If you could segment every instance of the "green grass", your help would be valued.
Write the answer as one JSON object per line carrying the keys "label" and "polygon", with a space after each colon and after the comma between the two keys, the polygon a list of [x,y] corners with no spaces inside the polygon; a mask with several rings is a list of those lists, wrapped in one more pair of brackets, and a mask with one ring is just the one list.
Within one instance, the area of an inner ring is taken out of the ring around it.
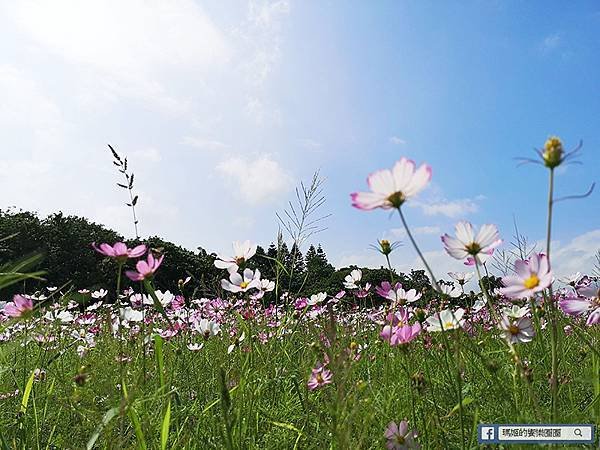
{"label": "green grass", "polygon": [[[448,353],[439,334],[432,336],[431,349],[424,348],[422,337],[403,350],[379,341],[378,330],[364,325],[349,329],[337,325],[335,334],[325,325],[299,326],[295,331],[270,340],[266,344],[247,338],[230,354],[226,353],[231,340],[226,334],[210,338],[198,353],[186,349],[186,336],[154,341],[153,351],[142,353],[141,336],[126,341],[124,351],[132,361],[118,364],[119,344],[107,333],[98,339],[97,346],[81,359],[72,346],[59,356],[70,340],[58,342],[55,350],[44,350],[35,341],[20,347],[20,339],[0,344],[0,394],[20,389],[18,396],[0,400],[0,444],[3,449],[81,449],[92,443],[94,448],[198,448],[270,449],[383,448],[386,424],[406,418],[418,430],[421,447],[435,449],[478,448],[476,433],[477,423],[550,423],[550,395],[548,379],[551,368],[548,331],[544,331],[530,343],[516,345],[522,359],[528,363],[527,377],[516,374],[505,344],[490,331],[478,330],[473,338],[462,332],[447,333]],[[578,333],[562,337],[560,347],[559,423],[599,423],[600,402],[598,391],[598,351],[583,342],[598,342],[598,330],[582,329]],[[331,349],[334,383],[311,392],[305,385],[316,360],[322,360],[319,332],[327,332],[333,343]],[[367,344],[358,361],[343,356],[352,343]],[[461,366],[462,409],[458,404],[456,363]],[[32,381],[35,368],[46,369],[45,379]],[[248,335],[257,333],[256,325],[242,324]]]}

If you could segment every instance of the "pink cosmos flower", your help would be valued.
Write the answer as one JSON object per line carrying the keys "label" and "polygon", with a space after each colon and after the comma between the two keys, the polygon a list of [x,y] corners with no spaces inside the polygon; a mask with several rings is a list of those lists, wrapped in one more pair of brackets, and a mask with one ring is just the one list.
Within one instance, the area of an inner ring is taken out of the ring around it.
{"label": "pink cosmos flower", "polygon": [[372,210],[376,208],[381,208],[385,209],[398,208],[408,199],[414,196],[419,192],[426,187],[431,178],[431,168],[426,164],[422,164],[419,168],[415,170],[415,163],[403,156],[394,166],[391,170],[387,169],[380,170],[368,175],[367,182],[372,192],[357,192],[351,194],[352,204],[355,207],[362,210]]}
{"label": "pink cosmos flower", "polygon": [[387,441],[385,446],[389,450],[398,450],[419,449],[420,445],[414,441],[417,436],[417,432],[409,430],[407,420],[402,420],[399,425],[392,421],[388,425],[384,435]]}
{"label": "pink cosmos flower", "polygon": [[402,288],[402,284],[400,282],[396,282],[394,286],[392,286],[390,282],[386,281],[384,281],[378,286],[375,287],[377,294],[384,298],[387,298],[388,294],[392,289],[396,290]]}
{"label": "pink cosmos flower", "polygon": [[547,257],[543,254],[532,254],[528,260],[517,260],[514,265],[516,275],[503,277],[502,281],[505,287],[500,289],[501,294],[507,297],[515,299],[522,298],[531,298],[537,293],[542,291],[552,283],[553,276],[549,266]]}
{"label": "pink cosmos flower", "polygon": [[152,278],[164,259],[164,255],[161,255],[157,260],[151,252],[149,252],[146,261],[142,260],[138,261],[136,265],[136,271],[126,271],[125,273],[128,278],[133,281],[141,281],[147,279]]}
{"label": "pink cosmos flower", "polygon": [[121,242],[117,242],[112,246],[106,243],[103,243],[98,246],[94,243],[92,245],[95,250],[100,253],[104,255],[118,260],[123,262],[130,258],[137,258],[142,256],[146,253],[147,249],[146,245],[139,245],[133,248],[134,249],[129,249],[126,244]]}
{"label": "pink cosmos flower", "polygon": [[563,311],[566,314],[573,316],[582,316],[589,312],[589,315],[586,324],[590,326],[600,323],[600,287],[594,284],[590,284],[577,289],[578,296],[573,295],[560,300],[559,302],[559,306]]}
{"label": "pink cosmos flower", "polygon": [[31,299],[27,297],[18,294],[13,297],[13,301],[6,304],[3,309],[3,314],[8,317],[12,317],[17,318],[24,316],[33,310],[33,303]]}
{"label": "pink cosmos flower", "polygon": [[457,223],[455,227],[456,237],[452,237],[445,233],[441,238],[448,255],[460,260],[465,260],[470,256],[477,259],[480,264],[484,263],[482,256],[487,254],[502,243],[496,226],[492,224],[488,224],[482,225],[476,236],[473,227],[469,222],[463,221]]}
{"label": "pink cosmos flower", "polygon": [[323,365],[318,362],[314,369],[312,369],[311,376],[307,384],[310,391],[312,391],[325,385],[332,383],[333,376],[332,372]]}
{"label": "pink cosmos flower", "polygon": [[389,341],[391,346],[395,346],[400,345],[407,344],[416,338],[420,333],[422,329],[420,323],[416,322],[415,324],[411,325],[398,326],[391,329],[392,333]]}
{"label": "pink cosmos flower", "polygon": [[384,340],[389,342],[393,333],[394,328],[401,327],[408,325],[409,317],[409,313],[406,308],[400,307],[397,311],[388,314],[385,318],[385,325],[379,336]]}

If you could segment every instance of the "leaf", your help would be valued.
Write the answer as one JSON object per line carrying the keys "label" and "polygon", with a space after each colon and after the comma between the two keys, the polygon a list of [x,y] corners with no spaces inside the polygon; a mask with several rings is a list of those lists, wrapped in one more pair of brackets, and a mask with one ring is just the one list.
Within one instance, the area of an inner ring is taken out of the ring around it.
{"label": "leaf", "polygon": [[138,195],[136,195],[133,200],[132,202],[132,206],[135,206],[137,203],[138,199]]}
{"label": "leaf", "polygon": [[127,189],[127,185],[121,184],[122,183],[117,183],[117,187],[118,186],[122,188]]}
{"label": "leaf", "polygon": [[163,338],[158,334],[154,336],[155,348],[155,353],[158,367],[159,377],[161,388],[164,388],[165,384],[164,375],[164,365],[163,342]]}
{"label": "leaf", "polygon": [[268,420],[268,422],[276,426],[290,430],[295,432],[299,434],[303,434],[301,430],[290,424],[286,423],[279,422]]}
{"label": "leaf", "polygon": [[118,415],[119,411],[119,407],[114,407],[109,410],[105,413],[101,422],[96,429],[88,441],[86,448],[87,450],[91,450],[101,433],[103,429],[114,417]]}
{"label": "leaf", "polygon": [[134,174],[132,174],[130,179],[129,182],[129,189],[132,189],[133,188],[134,178]]}
{"label": "leaf", "polygon": [[[461,406],[458,402],[452,409],[445,417],[446,418],[450,417],[451,416],[459,410]],[[464,408],[468,405],[472,403],[474,401],[473,398],[469,397],[465,397],[462,401],[462,408]]]}
{"label": "leaf", "polygon": [[114,157],[117,161],[121,162],[121,158],[120,157],[114,149],[109,143],[108,146],[112,153]]}
{"label": "leaf", "polygon": [[147,449],[147,446],[139,417],[135,409],[131,406],[128,410],[128,415],[132,422],[135,432],[138,443],[138,448],[145,450]]}
{"label": "leaf", "polygon": [[165,415],[163,419],[161,430],[161,450],[165,450],[167,446],[168,440],[170,423],[171,411],[171,402],[169,401]]}
{"label": "leaf", "polygon": [[33,371],[30,376],[28,380],[26,385],[21,403],[20,412],[24,414],[26,412],[30,395],[31,395],[33,384],[35,376],[35,371]]}

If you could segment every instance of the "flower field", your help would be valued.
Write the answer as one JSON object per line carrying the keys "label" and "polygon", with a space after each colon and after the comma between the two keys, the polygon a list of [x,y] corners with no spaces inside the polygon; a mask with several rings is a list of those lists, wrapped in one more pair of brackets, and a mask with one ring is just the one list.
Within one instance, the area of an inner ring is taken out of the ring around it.
{"label": "flower field", "polygon": [[[360,269],[349,270],[334,292],[315,292],[301,296],[279,280],[280,273],[293,280],[294,270],[275,257],[269,260],[278,276],[268,280],[250,263],[258,257],[255,242],[233,242],[231,255],[217,255],[213,265],[222,272],[219,292],[198,294],[183,271],[176,291],[167,291],[155,281],[170,255],[143,243],[131,247],[122,242],[89,242],[89,252],[116,273],[116,284],[99,287],[43,285],[43,273],[29,273],[24,266],[2,270],[0,286],[18,285],[31,278],[39,281],[39,290],[21,292],[2,301],[0,319],[0,445],[1,449],[104,448],[350,449],[367,448],[478,449],[477,426],[483,423],[598,423],[600,419],[600,273],[575,274],[565,279],[554,276],[551,242],[555,169],[577,156],[565,151],[559,138],[549,138],[534,161],[549,173],[547,243],[540,252],[520,247],[498,278],[492,277],[492,262],[506,242],[497,226],[460,221],[440,239],[448,257],[464,262],[465,272],[440,273],[427,260],[411,231],[406,205],[430,183],[433,168],[406,158],[368,176],[368,191],[351,193],[351,205],[365,211],[384,209],[397,214],[409,240],[427,271],[427,287],[414,287],[397,275],[388,258],[398,245],[382,239],[375,246],[390,276],[373,286]],[[292,222],[288,231],[295,245],[302,246],[306,234]],[[133,185],[124,162],[122,166],[130,193]],[[130,205],[137,230],[134,195]]]}

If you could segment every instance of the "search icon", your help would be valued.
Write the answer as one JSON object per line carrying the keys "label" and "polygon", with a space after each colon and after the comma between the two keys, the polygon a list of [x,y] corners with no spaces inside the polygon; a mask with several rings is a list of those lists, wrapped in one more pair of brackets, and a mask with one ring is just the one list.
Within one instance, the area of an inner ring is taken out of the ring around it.
{"label": "search icon", "polygon": [[582,430],[579,428],[575,428],[574,431],[574,435],[577,436],[582,437]]}

